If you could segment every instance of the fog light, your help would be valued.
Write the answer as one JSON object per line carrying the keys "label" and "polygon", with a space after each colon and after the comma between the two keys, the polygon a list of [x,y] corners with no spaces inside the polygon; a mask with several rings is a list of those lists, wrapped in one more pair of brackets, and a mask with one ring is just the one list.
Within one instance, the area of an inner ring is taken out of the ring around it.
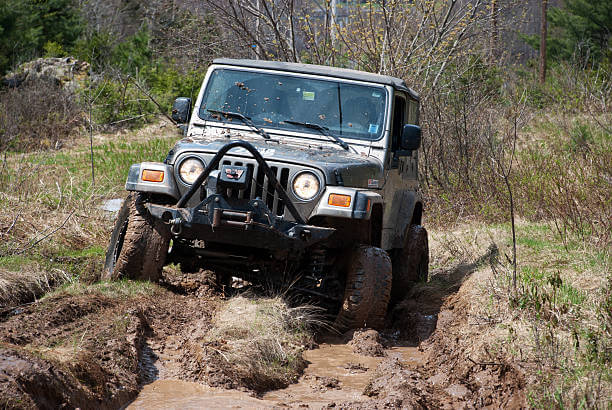
{"label": "fog light", "polygon": [[335,194],[330,194],[328,200],[328,204],[334,206],[345,207],[349,207],[351,203],[351,196],[347,195]]}
{"label": "fog light", "polygon": [[162,182],[164,178],[164,171],[154,170],[145,169],[142,173],[142,179],[143,181],[154,182]]}

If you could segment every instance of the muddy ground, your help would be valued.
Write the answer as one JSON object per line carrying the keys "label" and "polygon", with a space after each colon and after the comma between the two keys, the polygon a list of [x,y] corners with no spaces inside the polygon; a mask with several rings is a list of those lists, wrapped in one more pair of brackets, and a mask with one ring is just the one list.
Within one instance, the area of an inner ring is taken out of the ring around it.
{"label": "muddy ground", "polygon": [[[471,277],[487,259],[487,253],[480,260],[431,273],[429,282],[416,285],[404,300],[390,310],[385,331],[360,330],[343,335],[319,334],[319,346],[304,353],[307,368],[298,383],[267,392],[251,388],[247,381],[235,378],[217,353],[219,346],[203,346],[196,341],[210,328],[212,318],[225,296],[215,289],[206,273],[191,275],[167,275],[164,283],[145,292],[118,294],[94,288],[84,292],[59,292],[38,302],[1,312],[0,323],[0,407],[19,408],[119,408],[130,403],[133,408],[152,408],[154,402],[163,407],[186,407],[186,398],[192,397],[201,405],[221,407],[232,404],[247,407],[291,407],[388,408],[402,407],[415,408],[517,408],[526,406],[524,377],[514,365],[485,345],[475,350],[472,341],[478,337],[482,323],[473,324],[472,303]],[[181,402],[164,401],[172,391],[181,393]]]}

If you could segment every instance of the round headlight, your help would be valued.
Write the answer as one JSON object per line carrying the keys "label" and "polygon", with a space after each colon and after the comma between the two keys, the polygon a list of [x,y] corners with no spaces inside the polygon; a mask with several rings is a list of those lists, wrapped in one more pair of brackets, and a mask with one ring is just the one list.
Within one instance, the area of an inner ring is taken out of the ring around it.
{"label": "round headlight", "polygon": [[303,172],[296,177],[293,182],[293,190],[297,197],[303,200],[310,200],[314,198],[319,192],[320,188],[320,184],[319,180],[316,175],[310,172]]}
{"label": "round headlight", "polygon": [[192,184],[197,178],[204,170],[204,163],[200,160],[196,158],[192,157],[185,160],[180,164],[179,170],[179,174],[182,180],[187,184]]}

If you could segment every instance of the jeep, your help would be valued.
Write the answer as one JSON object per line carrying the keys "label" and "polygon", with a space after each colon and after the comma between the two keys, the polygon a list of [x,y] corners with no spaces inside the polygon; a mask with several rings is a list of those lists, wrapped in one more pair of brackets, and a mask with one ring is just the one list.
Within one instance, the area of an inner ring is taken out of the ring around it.
{"label": "jeep", "polygon": [[209,68],[194,105],[190,98],[177,98],[171,116],[183,130],[183,138],[174,145],[163,162],[144,162],[132,165],[126,181],[127,198],[119,211],[106,256],[103,279],[123,278],[159,280],[164,264],[175,263],[185,272],[213,270],[220,284],[228,286],[240,280],[302,295],[327,308],[338,330],[365,327],[382,328],[389,303],[399,300],[414,281],[426,280],[428,268],[428,234],[422,226],[423,202],[418,189],[418,149],[422,139],[419,125],[419,97],[402,79],[353,70],[305,64],[253,60],[215,59]]}

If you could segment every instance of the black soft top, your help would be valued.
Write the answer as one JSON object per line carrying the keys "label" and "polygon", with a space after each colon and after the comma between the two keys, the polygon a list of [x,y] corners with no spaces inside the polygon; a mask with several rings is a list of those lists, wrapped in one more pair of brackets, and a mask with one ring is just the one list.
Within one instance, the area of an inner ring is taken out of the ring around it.
{"label": "black soft top", "polygon": [[395,88],[409,93],[412,98],[419,100],[418,94],[407,86],[404,80],[394,77],[360,71],[349,69],[308,64],[259,60],[219,58],[213,61],[213,64],[234,66],[263,69],[327,76],[360,81],[377,83],[391,86]]}

